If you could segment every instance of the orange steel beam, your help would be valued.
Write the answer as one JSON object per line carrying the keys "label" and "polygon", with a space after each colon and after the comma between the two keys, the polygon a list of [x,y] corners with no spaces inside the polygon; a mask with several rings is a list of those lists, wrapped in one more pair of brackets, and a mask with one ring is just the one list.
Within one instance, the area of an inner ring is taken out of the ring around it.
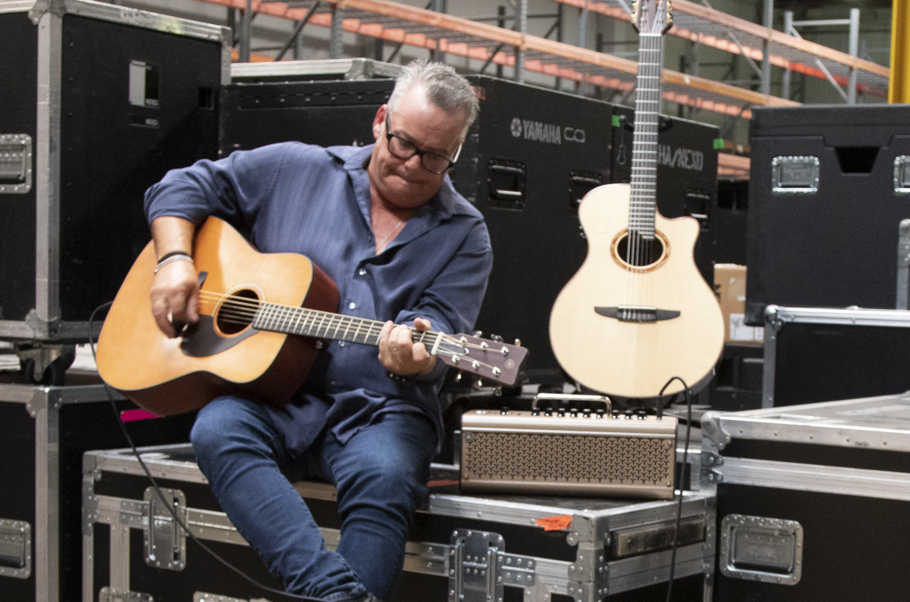
{"label": "orange steel beam", "polygon": [[[870,61],[851,56],[846,53],[729,15],[686,0],[673,0],[673,11],[681,13],[765,40],[835,62],[885,78],[889,78],[889,69]],[[692,31],[674,25],[667,33],[734,54],[743,54],[755,60],[763,60],[763,49],[739,45],[728,39]],[[631,16],[627,12],[596,1],[586,0],[554,0],[561,3],[581,9],[585,9],[618,19],[632,22]],[[772,53],[768,58],[772,65],[826,80],[826,74],[819,68],[790,60]],[[864,91],[880,95],[885,92],[866,86],[860,86]],[[834,76],[835,81],[843,85],[850,83],[847,77]]]}
{"label": "orange steel beam", "polygon": [[[630,90],[637,72],[637,62],[534,36],[528,35],[463,18],[385,0],[326,0],[342,9],[353,9],[397,19],[524,50],[543,54],[546,58],[530,58],[525,61],[525,68],[530,71],[616,89]],[[664,69],[663,74],[665,82],[691,89],[691,94],[664,90],[664,96],[667,100],[725,114],[749,118],[752,112],[740,105],[795,106],[799,103],[698,77]],[[474,59],[512,66],[516,60],[513,55],[499,51],[494,57],[489,49],[464,42],[450,43],[442,36],[438,40],[421,33],[409,33],[401,28],[389,27],[352,18],[343,18],[343,30],[422,48],[433,49]],[[299,21],[307,13],[305,8],[292,8],[283,3],[255,0],[251,6],[256,13]],[[627,75],[625,79],[580,71],[586,64]],[[205,2],[241,9],[246,9],[246,0],[199,0]],[[310,23],[326,27],[330,25],[331,15],[323,13],[310,16]],[[578,63],[577,68],[548,63],[546,57],[556,57]],[[699,91],[730,99],[726,102],[699,98]]]}

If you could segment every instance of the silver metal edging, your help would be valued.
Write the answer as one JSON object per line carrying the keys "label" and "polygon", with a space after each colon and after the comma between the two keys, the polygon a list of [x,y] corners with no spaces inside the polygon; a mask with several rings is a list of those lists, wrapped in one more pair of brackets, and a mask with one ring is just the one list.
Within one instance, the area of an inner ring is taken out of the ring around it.
{"label": "silver metal edging", "polygon": [[90,0],[60,0],[66,13],[169,33],[220,42],[224,41],[227,28],[210,24],[167,15]]}
{"label": "silver metal edging", "polygon": [[899,452],[910,451],[910,440],[907,436],[907,429],[896,422],[895,428],[873,428],[827,417],[818,417],[811,413],[817,409],[850,411],[851,406],[862,408],[873,400],[889,401],[903,409],[910,408],[910,397],[890,395],[881,397],[855,399],[727,413],[713,411],[705,413],[702,419],[703,442],[711,442],[718,450],[722,450],[735,439],[827,445],[864,450],[877,450]]}
{"label": "silver metal edging", "polygon": [[35,170],[36,223],[35,244],[35,316],[39,322],[46,324],[57,321],[60,317],[59,296],[59,255],[60,163],[62,52],[62,17],[52,12],[42,12],[38,22],[37,105],[36,111]]}
{"label": "silver metal edging", "polygon": [[898,327],[905,328],[910,326],[910,310],[887,309],[859,309],[810,308],[769,305],[765,309],[765,321],[773,324],[779,329],[782,324],[808,322],[814,324],[828,324],[887,327]]}
{"label": "silver metal edging", "polygon": [[[183,482],[207,484],[208,482],[196,463],[180,461],[169,461],[154,457],[154,452],[140,450],[151,475],[156,478],[175,479]],[[97,471],[104,471],[144,476],[145,473],[131,450],[119,450],[115,453],[109,452],[86,452],[84,466],[90,461],[94,463],[92,468]],[[166,453],[168,447],[184,447],[180,445],[173,446],[160,446],[162,454]]]}
{"label": "silver metal edging", "polygon": [[910,474],[885,471],[879,471],[751,459],[725,457],[722,467],[714,469],[714,473],[721,476],[717,483],[744,485],[885,499],[902,500],[910,500]]}
{"label": "silver metal edging", "polygon": [[350,59],[302,60],[290,60],[254,63],[234,63],[231,67],[231,77],[242,80],[251,77],[321,74],[331,74],[336,75],[340,78],[357,80],[378,77],[395,78],[400,72],[402,68],[398,65],[379,62],[361,58]]}
{"label": "silver metal edging", "polygon": [[[513,433],[527,435],[576,435],[609,437],[675,439],[676,435],[675,429],[672,433],[645,430],[635,431],[613,431],[607,432],[603,431],[575,429],[568,428],[564,429],[553,428],[549,429],[535,429],[531,431],[520,426],[512,427],[490,427],[462,426],[464,435],[481,432],[486,433]],[[602,422],[594,426],[603,426]]]}
{"label": "silver metal edging", "polygon": [[0,13],[24,12],[30,10],[35,4],[35,0],[5,0],[0,2]]}

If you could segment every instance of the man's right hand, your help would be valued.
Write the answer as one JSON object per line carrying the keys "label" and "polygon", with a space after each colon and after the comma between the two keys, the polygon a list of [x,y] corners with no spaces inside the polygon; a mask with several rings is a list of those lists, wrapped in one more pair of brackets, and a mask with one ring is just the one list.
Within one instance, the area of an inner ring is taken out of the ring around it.
{"label": "man's right hand", "polygon": [[171,338],[179,335],[183,324],[194,323],[198,320],[199,288],[198,275],[192,263],[187,261],[177,261],[162,267],[155,275],[150,293],[152,311],[156,324],[162,332]]}
{"label": "man's right hand", "polygon": [[[150,292],[151,308],[157,326],[163,333],[172,338],[179,335],[183,324],[194,323],[198,320],[199,295],[200,291],[197,271],[191,261],[177,260],[160,265],[155,275]],[[176,217],[159,217],[152,221],[151,228],[158,258],[163,257],[169,253],[178,252],[186,253],[191,255],[195,230],[192,222]]]}

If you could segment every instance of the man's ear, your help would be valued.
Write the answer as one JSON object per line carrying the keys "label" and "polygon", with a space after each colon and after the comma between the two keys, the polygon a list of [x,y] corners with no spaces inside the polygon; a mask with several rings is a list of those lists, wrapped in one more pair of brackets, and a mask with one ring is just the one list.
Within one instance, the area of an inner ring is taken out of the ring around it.
{"label": "man's ear", "polygon": [[388,110],[388,104],[384,104],[379,107],[376,114],[375,114],[372,126],[372,131],[374,136],[374,140],[378,140],[381,134]]}

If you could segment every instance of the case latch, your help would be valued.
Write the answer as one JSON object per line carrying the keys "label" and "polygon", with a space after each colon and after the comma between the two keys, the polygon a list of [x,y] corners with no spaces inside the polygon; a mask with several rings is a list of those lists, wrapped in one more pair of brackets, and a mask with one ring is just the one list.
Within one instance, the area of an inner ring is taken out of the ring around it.
{"label": "case latch", "polygon": [[801,575],[803,547],[803,527],[796,521],[773,518],[730,514],[723,518],[721,527],[720,566],[722,573],[730,578],[788,585],[795,585],[800,581]]}
{"label": "case latch", "polygon": [[0,519],[0,576],[27,579],[31,576],[32,558],[31,526],[28,522],[15,520]]}
{"label": "case latch", "polygon": [[0,134],[0,193],[24,194],[29,192],[32,188],[33,172],[32,168],[33,146],[32,138],[27,134]]}
{"label": "case latch", "polygon": [[153,598],[151,595],[137,592],[121,592],[104,586],[99,593],[99,602],[153,602]]}
{"label": "case latch", "polygon": [[820,163],[818,158],[813,156],[779,156],[772,159],[772,192],[777,194],[788,193],[814,194],[818,191],[819,183],[819,169]]}
{"label": "case latch", "polygon": [[145,561],[149,566],[176,571],[184,570],[186,563],[186,535],[182,525],[186,525],[186,500],[182,491],[149,487],[145,490],[144,499],[147,505],[147,527],[144,532],[145,540]]}

